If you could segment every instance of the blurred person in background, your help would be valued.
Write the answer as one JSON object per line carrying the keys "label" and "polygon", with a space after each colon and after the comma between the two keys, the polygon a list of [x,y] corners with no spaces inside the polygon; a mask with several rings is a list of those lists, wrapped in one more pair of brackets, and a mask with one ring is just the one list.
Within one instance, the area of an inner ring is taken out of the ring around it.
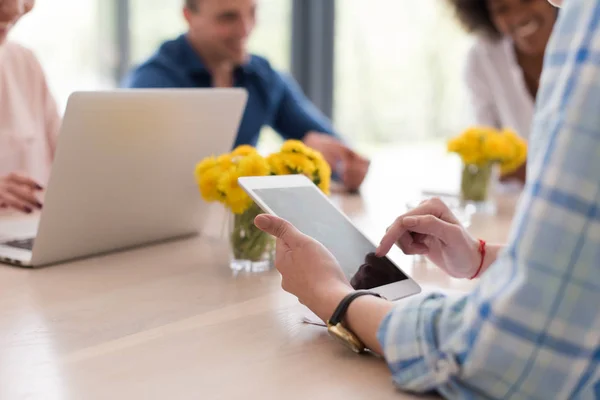
{"label": "blurred person in background", "polygon": [[40,196],[42,189],[47,183],[56,147],[57,137],[61,121],[54,98],[51,94],[42,69],[34,54],[29,50],[16,43],[7,40],[8,35],[20,18],[32,10],[35,0],[0,0],[0,209],[7,208],[29,213],[42,207]]}
{"label": "blurred person in background", "polygon": [[[474,124],[494,127],[499,129],[511,128],[524,138],[529,139],[534,111],[534,106],[539,86],[545,51],[558,14],[558,10],[545,0],[448,0],[467,31],[476,35],[476,40],[468,55],[465,71],[465,77]],[[519,170],[500,179],[504,182],[514,180],[525,183],[526,165],[523,165]]]}
{"label": "blurred person in background", "polygon": [[357,190],[363,181],[369,169],[369,161],[348,147],[336,134],[329,119],[320,112],[304,95],[293,79],[273,69],[266,59],[248,53],[248,41],[256,24],[257,0],[185,0],[183,10],[184,17],[189,27],[188,32],[161,45],[157,52],[130,74],[124,82],[124,86],[135,88],[178,88],[241,87],[246,89],[249,95],[248,102],[239,130],[235,146],[242,144],[256,145],[261,129],[266,125],[270,126],[285,139],[297,139],[322,153],[334,172],[348,190]]}

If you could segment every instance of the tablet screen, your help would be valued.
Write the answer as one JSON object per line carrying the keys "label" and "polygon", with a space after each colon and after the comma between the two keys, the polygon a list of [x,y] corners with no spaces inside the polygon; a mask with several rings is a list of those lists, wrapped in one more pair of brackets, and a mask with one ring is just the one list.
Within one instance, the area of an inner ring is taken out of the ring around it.
{"label": "tablet screen", "polygon": [[299,187],[256,189],[252,190],[275,214],[287,220],[305,234],[318,240],[333,254],[340,264],[345,274],[355,289],[368,289],[408,279],[387,257],[379,258],[374,255],[375,246],[371,243],[330,203],[319,193],[317,187]]}

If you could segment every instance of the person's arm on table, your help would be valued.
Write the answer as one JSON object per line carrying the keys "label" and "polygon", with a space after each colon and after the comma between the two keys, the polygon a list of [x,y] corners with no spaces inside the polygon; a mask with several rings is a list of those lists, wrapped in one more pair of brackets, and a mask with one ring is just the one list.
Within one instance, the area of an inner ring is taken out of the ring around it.
{"label": "person's arm on table", "polygon": [[280,83],[283,88],[283,92],[272,127],[286,139],[302,140],[306,145],[322,153],[334,172],[335,177],[340,179],[349,190],[357,190],[362,183],[368,171],[370,164],[369,160],[361,156],[351,149],[335,132],[329,119],[314,106],[306,97],[293,79],[287,77],[273,70],[275,77]]}
{"label": "person's arm on table", "polygon": [[[407,254],[419,254],[427,256],[435,263],[451,275],[458,278],[472,278],[476,275],[481,276],[496,259],[504,245],[487,245],[483,259],[480,250],[480,243],[466,232],[447,206],[440,199],[433,199],[424,202],[418,207],[398,218],[388,229],[378,250],[378,255],[384,256],[395,243]],[[370,350],[383,356],[381,345],[377,337],[378,330],[387,315],[394,307],[393,303],[373,296],[361,296],[352,302],[346,314],[345,322],[350,330],[356,334]],[[333,290],[319,317],[326,321],[343,297],[353,290],[351,286],[341,285],[337,290]],[[447,243],[442,244],[440,238],[447,239]]]}
{"label": "person's arm on table", "polygon": [[[256,218],[256,226],[278,238],[276,265],[283,275],[283,287],[294,294],[323,321],[327,321],[343,298],[354,290],[341,271],[335,259],[321,244],[304,235],[289,223],[276,217],[265,215]],[[382,321],[394,306],[392,302],[373,296],[362,296],[353,301],[348,309],[344,322],[365,344],[369,349],[379,354],[383,354],[377,333]],[[418,228],[420,232],[431,229],[436,232],[428,235],[420,234],[424,238],[430,238],[419,244],[415,243],[406,247],[404,241],[412,232],[401,227],[405,218],[422,218],[427,221],[431,214],[419,215],[419,213],[430,213],[433,209],[439,215],[447,212],[450,218],[454,218],[443,202],[436,199],[424,203],[405,216],[398,218],[388,231],[378,251],[381,256],[386,253],[395,242],[406,251],[410,248],[428,249],[428,244],[439,240],[438,236],[450,235],[465,228],[446,223],[439,226],[435,224]],[[478,246],[470,246],[474,240],[466,232],[454,241],[452,246],[445,247],[439,255],[436,247],[427,255],[448,260],[443,268],[457,274],[461,273],[471,276],[475,274],[481,264],[481,257]],[[489,254],[484,261],[485,268],[491,264],[501,246],[492,246]],[[472,262],[472,265],[453,269],[451,262]],[[424,250],[419,254],[428,254]],[[465,258],[465,253],[472,253]],[[314,273],[308,270],[315,268]],[[299,265],[304,265],[299,271]]]}
{"label": "person's arm on table", "polygon": [[43,188],[36,182],[30,178],[24,175],[16,173],[12,173],[5,176],[0,176],[0,208],[7,208],[26,213],[31,213],[35,210],[41,209],[42,205],[38,199],[37,195]]}
{"label": "person's arm on table", "polygon": [[305,96],[296,82],[290,77],[273,70],[274,78],[282,89],[282,93],[273,124],[273,128],[278,132],[286,139],[292,139],[301,140],[310,135],[324,135],[329,136],[337,141],[341,142],[341,139],[334,130],[330,120]]}

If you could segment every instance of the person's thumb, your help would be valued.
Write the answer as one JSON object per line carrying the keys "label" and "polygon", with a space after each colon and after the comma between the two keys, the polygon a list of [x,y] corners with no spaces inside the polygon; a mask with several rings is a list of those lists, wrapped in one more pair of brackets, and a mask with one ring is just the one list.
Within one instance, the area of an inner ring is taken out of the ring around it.
{"label": "person's thumb", "polygon": [[276,216],[265,214],[261,214],[255,218],[255,224],[257,228],[277,238],[282,240],[287,244],[291,246],[295,245],[303,236],[301,232],[297,230],[294,226],[287,221]]}
{"label": "person's thumb", "polygon": [[403,218],[402,225],[407,231],[429,235],[439,239],[447,244],[458,233],[457,230],[460,229],[457,225],[451,224],[440,219],[432,215],[427,215],[423,216],[410,216]]}

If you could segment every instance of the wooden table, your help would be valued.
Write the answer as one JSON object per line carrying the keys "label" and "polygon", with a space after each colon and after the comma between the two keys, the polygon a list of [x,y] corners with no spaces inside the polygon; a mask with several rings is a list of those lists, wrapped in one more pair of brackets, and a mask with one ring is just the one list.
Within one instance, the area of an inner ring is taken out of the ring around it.
{"label": "wooden table", "polygon": [[[222,239],[205,236],[34,270],[23,269],[0,265],[0,399],[338,399],[407,399],[413,397],[395,390],[385,363],[373,356],[356,356],[332,340],[323,328],[301,323],[302,309],[294,298],[280,290],[280,277],[276,271],[261,274],[233,276],[228,267],[228,247]],[[394,217],[404,211],[406,199],[412,196],[415,183],[400,171],[393,172],[375,162],[363,196],[335,196],[338,203],[371,237],[379,236]],[[492,240],[505,240],[516,197],[512,195],[499,198],[500,212],[498,216],[475,216],[471,230]],[[403,257],[401,261],[405,270],[423,285],[467,291],[473,283],[450,278],[431,266],[413,264],[412,258]],[[390,188],[390,181],[403,182],[402,194],[397,196]]]}

